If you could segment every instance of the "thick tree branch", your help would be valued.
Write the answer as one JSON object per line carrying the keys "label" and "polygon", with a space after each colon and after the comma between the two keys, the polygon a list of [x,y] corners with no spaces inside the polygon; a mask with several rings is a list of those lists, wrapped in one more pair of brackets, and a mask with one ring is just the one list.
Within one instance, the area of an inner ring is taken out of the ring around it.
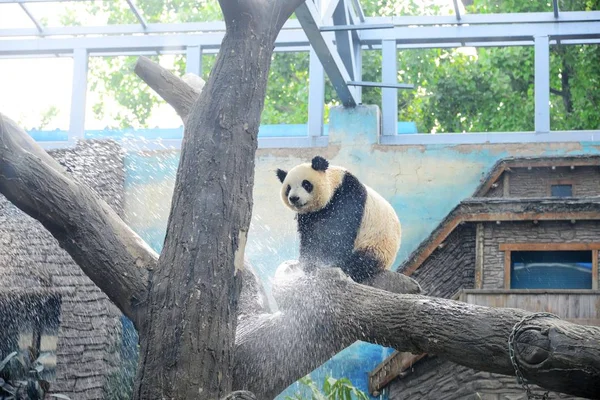
{"label": "thick tree branch", "polygon": [[188,115],[193,105],[200,93],[186,82],[158,64],[153,62],[146,57],[140,56],[137,61],[133,71],[170,105],[172,106],[185,123]]}
{"label": "thick tree branch", "polygon": [[[398,295],[358,284],[343,276],[339,270],[322,270],[314,280],[300,275],[283,283],[279,280],[273,292],[282,309],[280,313],[257,316],[239,324],[236,341],[236,366],[234,388],[251,390],[260,398],[272,398],[290,384],[354,341],[361,340],[394,348],[399,351],[435,354],[450,361],[478,370],[514,375],[514,369],[510,361],[507,342],[513,327],[530,313],[522,310],[481,307],[460,302],[417,295]],[[525,323],[518,331],[516,337],[516,355],[523,374],[531,382],[550,390],[586,397],[597,397],[600,392],[600,328],[574,324],[554,318],[538,317]]]}
{"label": "thick tree branch", "polygon": [[96,192],[67,175],[63,167],[51,157],[23,130],[7,117],[0,114],[0,193],[24,212],[41,222],[99,288],[139,327],[141,322],[139,311],[144,309],[148,291],[148,270],[155,268],[158,257],[137,234],[131,230]]}

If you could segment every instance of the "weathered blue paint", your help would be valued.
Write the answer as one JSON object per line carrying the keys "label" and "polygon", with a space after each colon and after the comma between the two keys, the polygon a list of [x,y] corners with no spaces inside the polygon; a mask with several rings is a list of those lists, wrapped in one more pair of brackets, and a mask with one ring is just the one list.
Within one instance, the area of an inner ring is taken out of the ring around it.
{"label": "weathered blue paint", "polygon": [[[183,138],[183,126],[175,128],[114,129],[108,128],[100,130],[86,130],[84,133],[84,139],[113,139],[118,141],[123,140],[177,140]],[[258,137],[262,138],[281,137],[304,137],[308,136],[308,124],[277,124],[275,125],[260,125]],[[40,130],[32,129],[27,132],[37,141],[44,142],[52,141],[59,142],[68,140],[68,131],[59,129],[53,130]],[[328,136],[328,126],[326,123],[323,128],[323,135]]]}
{"label": "weathered blue paint", "polygon": [[[331,163],[347,167],[363,181],[386,197],[398,213],[403,228],[401,249],[397,256],[396,265],[403,261],[449,212],[459,202],[472,194],[482,178],[497,160],[510,156],[526,156],[584,154],[600,154],[600,142],[504,144],[406,146],[377,145],[380,132],[380,114],[376,106],[359,106],[353,109],[333,108],[330,113],[328,148],[300,149],[258,149],[256,161],[253,217],[246,254],[269,291],[275,269],[283,261],[297,258],[298,245],[293,214],[282,205],[279,196],[280,184],[275,175],[276,168],[288,169],[319,154],[329,159]],[[179,159],[179,151],[128,153],[126,161],[125,217],[129,225],[141,235],[157,251],[161,251],[170,207],[170,200]],[[348,376],[358,388],[367,391],[367,373],[387,356],[392,350],[365,343],[357,343],[335,357],[312,374],[319,386],[326,372],[335,377]],[[263,137],[306,135],[305,125],[262,126],[260,133]],[[172,135],[182,134],[176,130],[149,130],[113,132],[111,138],[125,137],[143,132],[146,138],[165,137],[165,131]],[[108,131],[91,131],[86,137],[106,137]],[[58,140],[37,132],[33,133],[41,140]],[[296,389],[292,386],[285,393],[291,393]]]}

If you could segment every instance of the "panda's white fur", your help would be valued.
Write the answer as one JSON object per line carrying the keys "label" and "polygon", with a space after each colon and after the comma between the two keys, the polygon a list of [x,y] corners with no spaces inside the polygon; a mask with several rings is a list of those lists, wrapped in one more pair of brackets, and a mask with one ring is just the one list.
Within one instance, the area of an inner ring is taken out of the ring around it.
{"label": "panda's white fur", "polygon": [[323,266],[336,266],[341,268],[355,280],[362,281],[381,269],[390,268],[400,247],[401,237],[401,227],[400,222],[392,206],[373,189],[359,182],[357,178],[341,166],[330,166],[326,160],[317,156],[309,163],[300,164],[289,171],[278,170],[277,175],[282,183],[281,198],[286,206],[297,213],[298,227],[301,241],[300,260],[312,267]]}

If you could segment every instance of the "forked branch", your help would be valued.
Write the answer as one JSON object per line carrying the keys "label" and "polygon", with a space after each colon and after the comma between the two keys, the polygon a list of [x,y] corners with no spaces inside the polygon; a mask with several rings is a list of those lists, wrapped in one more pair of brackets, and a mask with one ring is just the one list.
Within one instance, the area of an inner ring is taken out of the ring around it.
{"label": "forked branch", "polygon": [[[281,311],[275,314],[261,314],[239,323],[236,341],[236,373],[234,377],[234,388],[251,390],[260,398],[273,398],[290,384],[321,364],[339,351],[358,340],[379,344],[406,352],[435,354],[444,359],[478,370],[514,376],[515,372],[509,356],[508,339],[515,325],[532,313],[521,310],[483,307],[450,300],[414,295],[395,294],[356,283],[342,275],[340,270],[321,270],[315,279],[299,276],[274,286],[273,292]],[[600,393],[600,327],[573,324],[559,319],[540,316],[524,322],[516,331],[515,347],[517,362],[523,374],[529,381],[547,389],[584,397],[597,398]]]}
{"label": "forked branch", "polygon": [[127,226],[110,206],[94,191],[67,174],[63,167],[43,150],[31,137],[12,120],[0,113],[0,193],[23,211],[40,222],[58,241],[91,280],[138,326],[141,321],[139,311],[143,307],[147,297],[148,271],[156,267],[158,255],[133,231]]}

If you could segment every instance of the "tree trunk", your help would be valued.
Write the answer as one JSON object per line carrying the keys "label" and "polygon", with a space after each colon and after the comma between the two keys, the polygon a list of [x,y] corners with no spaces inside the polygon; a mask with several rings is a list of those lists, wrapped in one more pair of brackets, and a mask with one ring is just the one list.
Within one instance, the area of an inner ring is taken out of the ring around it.
{"label": "tree trunk", "polygon": [[243,267],[244,251],[251,217],[255,154],[257,146],[257,137],[275,39],[279,30],[289,15],[280,15],[278,3],[240,2],[222,2],[227,28],[217,60],[209,79],[186,121],[181,155],[165,242],[156,271],[151,279],[149,312],[150,316],[140,332],[141,354],[135,393],[136,399],[192,399],[197,398],[216,399],[231,392],[234,344],[241,279],[233,277]]}

